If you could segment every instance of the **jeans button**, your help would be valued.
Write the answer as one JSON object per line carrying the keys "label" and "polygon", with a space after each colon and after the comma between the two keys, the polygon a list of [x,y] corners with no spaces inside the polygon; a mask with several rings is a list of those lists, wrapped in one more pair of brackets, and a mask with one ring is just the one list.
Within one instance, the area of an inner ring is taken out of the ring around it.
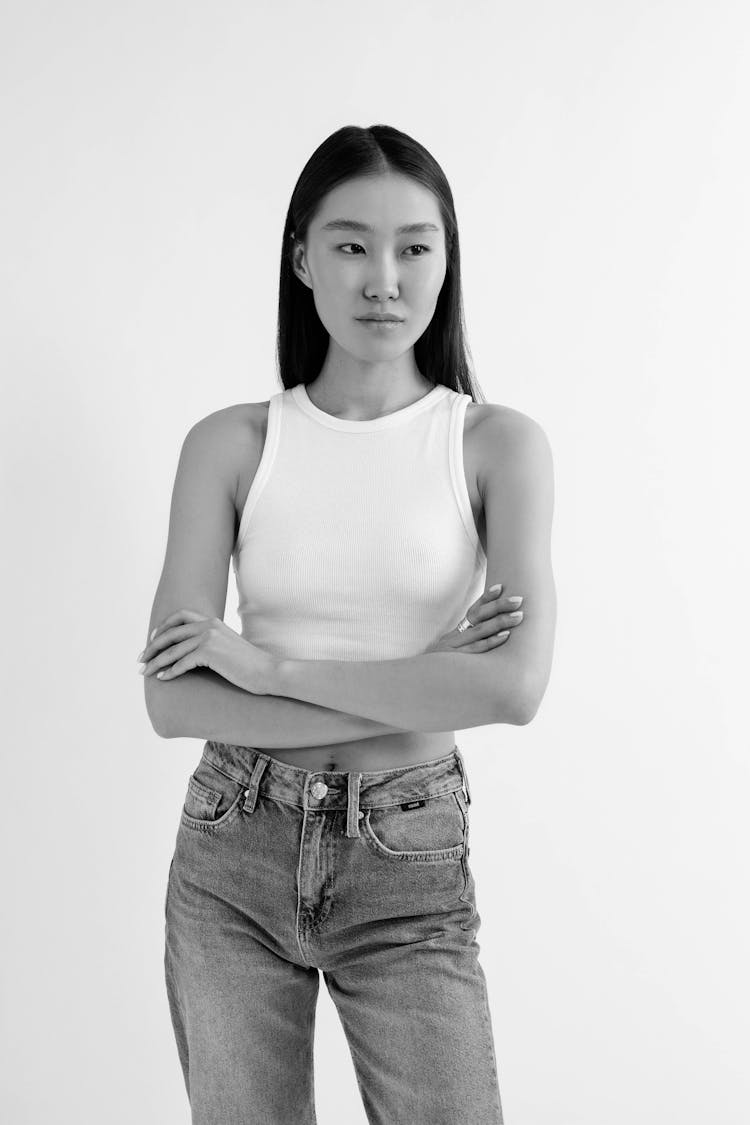
{"label": "jeans button", "polygon": [[317,799],[320,799],[325,796],[328,790],[328,785],[319,781],[313,784],[311,788],[312,795]]}

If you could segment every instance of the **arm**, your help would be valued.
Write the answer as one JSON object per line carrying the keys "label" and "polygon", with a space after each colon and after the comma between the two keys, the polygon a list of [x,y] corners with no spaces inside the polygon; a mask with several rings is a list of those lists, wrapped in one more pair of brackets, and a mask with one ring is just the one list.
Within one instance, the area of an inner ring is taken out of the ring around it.
{"label": "arm", "polygon": [[[154,712],[151,718],[157,733],[166,738],[197,738],[270,749],[315,747],[368,738],[396,732],[399,728],[294,699],[277,696],[251,694],[208,669],[198,667],[165,684],[150,675],[146,682],[157,689],[146,689]],[[169,696],[169,708],[161,708],[162,698],[155,700],[162,692]]]}
{"label": "arm", "polygon": [[429,732],[467,728],[495,723],[526,724],[535,716],[550,676],[556,616],[556,596],[551,565],[551,529],[554,489],[551,451],[542,427],[523,414],[501,408],[492,411],[476,429],[482,443],[483,493],[488,549],[488,579],[524,593],[523,627],[514,631],[509,643],[482,654],[476,661],[458,653],[435,652],[397,660],[355,662],[287,660],[279,661],[271,692],[354,712],[371,719]]}
{"label": "arm", "polygon": [[[238,482],[237,466],[253,456],[260,460],[255,434],[248,433],[247,420],[233,408],[216,412],[192,426],[183,443],[173,490],[166,557],[154,601],[148,631],[184,603],[207,615],[224,618],[229,566],[235,536],[236,514],[234,499]],[[304,747],[355,740],[391,733],[397,728],[307,702],[245,692],[209,669],[195,669],[167,684],[151,676],[144,678],[145,703],[154,730],[163,737],[196,737],[267,748]]]}

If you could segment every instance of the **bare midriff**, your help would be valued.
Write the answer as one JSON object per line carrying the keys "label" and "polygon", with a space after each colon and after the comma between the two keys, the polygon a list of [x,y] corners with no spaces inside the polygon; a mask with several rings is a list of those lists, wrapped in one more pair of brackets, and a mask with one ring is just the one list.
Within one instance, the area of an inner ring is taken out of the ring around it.
{"label": "bare midriff", "polygon": [[[382,770],[417,764],[448,755],[456,744],[455,731],[432,732],[402,731],[328,745],[284,749],[253,747],[281,762],[315,772],[356,770],[362,772]],[[463,452],[466,481],[476,528],[485,553],[487,548],[483,504],[478,482],[481,459],[476,437],[477,425],[486,411],[481,404],[469,403],[465,415]],[[256,464],[243,468],[237,499],[238,520],[254,477],[264,444],[267,419],[267,403],[253,404],[254,426],[259,439]]]}
{"label": "bare midriff", "polygon": [[442,757],[450,753],[455,745],[455,732],[405,732],[390,734],[327,746],[299,748],[269,749],[255,748],[275,759],[310,771],[323,772],[356,770],[362,772],[376,771],[402,767]]}

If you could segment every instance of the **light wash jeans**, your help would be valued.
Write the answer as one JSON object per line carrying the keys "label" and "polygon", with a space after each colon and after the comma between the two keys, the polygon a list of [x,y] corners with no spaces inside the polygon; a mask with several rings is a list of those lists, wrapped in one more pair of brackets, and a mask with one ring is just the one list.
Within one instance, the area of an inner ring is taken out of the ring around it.
{"label": "light wash jeans", "polygon": [[194,1125],[314,1125],[313,1036],[320,970],[335,1004],[347,1038],[366,1114],[371,1125],[503,1125],[487,989],[476,938],[480,923],[468,854],[470,793],[461,751],[415,765],[373,772],[314,772],[282,763],[252,748],[209,741],[189,781],[168,879],[165,908],[165,970],[168,1001]]}

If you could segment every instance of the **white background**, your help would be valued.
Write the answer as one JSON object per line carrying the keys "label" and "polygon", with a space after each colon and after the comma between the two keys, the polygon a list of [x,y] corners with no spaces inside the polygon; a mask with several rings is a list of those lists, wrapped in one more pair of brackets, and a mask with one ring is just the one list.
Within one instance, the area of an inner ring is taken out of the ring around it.
{"label": "white background", "polygon": [[[506,1125],[739,1125],[748,1119],[748,956],[747,490],[748,136],[750,16],[742,2],[437,2],[371,7],[346,3],[27,3],[3,9],[0,44],[2,254],[3,686],[2,1106],[12,1124],[190,1122],[163,984],[163,901],[180,808],[201,741],[159,739],[148,722],[136,667],[164,554],[170,497],[181,440],[195,420],[230,403],[262,400],[279,389],[274,354],[282,226],[295,180],[314,147],[343,124],[389,123],[421,140],[443,166],[457,202],[469,343],[485,398],[528,413],[544,427],[554,452],[556,494],[553,552],[559,614],[553,673],[534,723],[459,731],[473,794],[471,848]],[[346,1041],[321,980],[315,1050],[319,1125],[365,1122]],[[226,620],[239,628],[232,578]]]}

